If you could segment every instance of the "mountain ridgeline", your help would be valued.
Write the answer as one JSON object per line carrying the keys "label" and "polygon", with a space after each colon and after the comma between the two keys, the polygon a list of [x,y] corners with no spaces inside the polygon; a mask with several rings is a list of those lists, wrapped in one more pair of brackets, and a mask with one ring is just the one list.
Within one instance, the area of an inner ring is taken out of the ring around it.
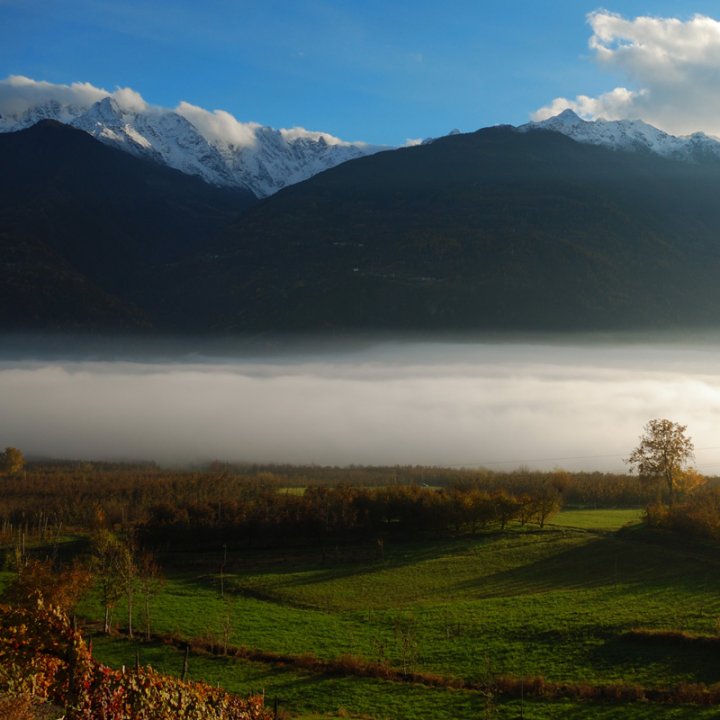
{"label": "mountain ridgeline", "polygon": [[720,163],[714,158],[685,163],[645,151],[632,152],[579,143],[560,133],[538,128],[495,127],[351,160],[257,202],[247,193],[217,187],[101,145],[85,134],[54,124],[41,124],[25,131],[0,135],[0,151],[4,166],[0,204],[0,321],[4,327],[146,327],[159,331],[251,332],[269,330],[318,331],[389,330],[441,331],[625,329],[715,325],[720,312]]}
{"label": "mountain ridgeline", "polygon": [[[447,136],[428,145],[382,153],[345,164],[285,190],[253,208],[225,233],[220,258],[202,274],[213,278],[212,313],[222,327],[306,329],[403,328],[418,330],[544,330],[654,327],[714,323],[720,309],[717,279],[720,268],[720,163],[680,163],[647,153],[622,152],[577,143],[560,134],[541,130],[520,133],[510,127],[496,127],[465,135]],[[234,302],[226,303],[224,289],[232,286]]]}
{"label": "mountain ridgeline", "polygon": [[[279,130],[253,123],[240,123],[225,112],[222,132],[208,126],[208,117],[215,115],[186,104],[176,110],[147,106],[142,101],[122,104],[109,96],[90,104],[84,101],[77,104],[48,99],[20,111],[0,113],[0,134],[29,128],[42,120],[55,120],[84,131],[105,144],[144,159],[148,159],[201,178],[211,184],[248,190],[258,197],[265,197],[288,185],[308,178],[320,171],[350,159],[376,152],[384,148],[363,143],[345,142],[326,133],[308,131],[302,128]],[[16,104],[22,108],[26,101],[20,93]]]}

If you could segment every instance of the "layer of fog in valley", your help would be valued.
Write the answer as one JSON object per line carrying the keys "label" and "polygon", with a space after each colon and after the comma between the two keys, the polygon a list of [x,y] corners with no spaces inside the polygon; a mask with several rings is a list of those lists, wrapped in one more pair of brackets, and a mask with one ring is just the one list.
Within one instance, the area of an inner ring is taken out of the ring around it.
{"label": "layer of fog in valley", "polygon": [[663,416],[685,424],[695,443],[698,469],[711,475],[720,471],[720,366],[716,360],[720,342],[694,339],[548,339],[501,341],[371,341],[302,343],[265,341],[138,343],[127,340],[85,343],[69,337],[37,342],[5,338],[0,349],[0,446],[18,446],[29,456],[83,459],[145,459],[167,464],[196,463],[210,460],[331,464],[415,464],[481,466],[495,469],[564,467],[573,470],[625,470],[623,459],[636,443],[645,421]]}

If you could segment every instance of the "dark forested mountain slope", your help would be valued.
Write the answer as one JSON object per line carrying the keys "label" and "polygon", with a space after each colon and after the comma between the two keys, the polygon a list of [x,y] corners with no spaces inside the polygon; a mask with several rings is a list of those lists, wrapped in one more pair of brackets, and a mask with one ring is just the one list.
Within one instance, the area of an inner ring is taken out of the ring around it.
{"label": "dark forested mountain slope", "polygon": [[48,120],[23,131],[0,135],[0,326],[8,328],[92,327],[97,328],[148,326],[162,321],[166,282],[163,276],[175,261],[202,253],[211,235],[256,199],[248,192],[215,188],[198,179],[105,146],[83,132]]}
{"label": "dark forested mountain slope", "polygon": [[664,326],[715,323],[720,311],[720,163],[692,164],[668,160],[649,153],[619,151],[577,143],[555,132],[538,130],[521,133],[510,127],[496,127],[470,134],[445,137],[428,145],[389,152],[349,162],[281,192],[251,209],[226,233],[220,257],[206,266],[201,276],[214,292],[205,295],[213,322],[222,327],[311,329],[396,328],[421,329],[579,329]]}
{"label": "dark forested mountain slope", "polygon": [[3,170],[0,191],[0,322],[5,326],[113,326],[145,323],[159,329],[208,331],[404,329],[413,330],[525,330],[644,328],[717,324],[720,305],[720,162],[677,162],[646,152],[626,152],[578,143],[556,132],[498,127],[350,161],[253,205],[250,197],[218,188],[107,148],[82,133],[54,124],[0,137]]}

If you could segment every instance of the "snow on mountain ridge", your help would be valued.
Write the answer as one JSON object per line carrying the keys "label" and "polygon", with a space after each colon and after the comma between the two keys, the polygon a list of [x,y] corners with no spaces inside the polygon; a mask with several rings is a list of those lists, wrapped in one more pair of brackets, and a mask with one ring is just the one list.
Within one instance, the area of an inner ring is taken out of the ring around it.
{"label": "snow on mountain ridge", "polygon": [[640,120],[609,120],[599,119],[592,121],[584,120],[571,110],[567,109],[559,114],[545,120],[527,123],[516,128],[521,132],[539,129],[557,131],[580,143],[597,145],[620,150],[633,151],[644,150],[667,158],[685,161],[695,161],[708,156],[720,159],[720,140],[700,132],[685,136],[673,136]]}
{"label": "snow on mountain ridge", "polygon": [[87,132],[99,140],[119,147],[139,157],[147,157],[189,174],[198,175],[208,182],[217,185],[235,185],[248,186],[229,172],[220,154],[208,143],[191,123],[177,113],[151,108],[139,111],[122,108],[114,98],[107,97],[91,106],[88,111],[71,122],[72,126]]}
{"label": "snow on mountain ridge", "polygon": [[148,105],[138,93],[127,87],[111,93],[82,82],[70,86],[41,82],[15,75],[0,82],[0,133],[24,129],[43,119],[57,120],[87,132],[99,140],[141,157],[146,157],[187,173],[197,175],[212,184],[247,188],[259,197],[265,197],[285,187],[348,160],[389,148],[343,141],[327,133],[310,131],[298,127],[277,130],[252,122],[244,124],[225,111],[208,111],[183,101],[175,111]]}
{"label": "snow on mountain ridge", "polygon": [[[173,111],[149,111],[138,113],[123,111],[115,104],[115,116],[106,118],[104,122],[95,120],[94,128],[87,121],[93,110],[73,121],[71,125],[90,132],[100,140],[113,142],[138,155],[148,155],[181,171],[199,176],[211,184],[246,187],[259,197],[268,196],[288,185],[308,178],[317,173],[347,160],[382,149],[345,143],[329,144],[322,133],[304,135],[295,131],[287,135],[282,131],[255,124],[243,126],[252,135],[239,142],[226,141],[216,133],[204,133],[202,124],[195,125],[193,119]],[[120,142],[113,141],[99,129],[113,129]],[[107,98],[99,104],[113,102],[111,98]],[[229,137],[237,141],[237,132]]]}
{"label": "snow on mountain ridge", "polygon": [[[44,119],[54,119],[85,131],[104,143],[200,177],[211,184],[246,188],[259,197],[264,197],[343,162],[390,148],[342,140],[329,134],[296,127],[278,130],[253,122],[241,122],[225,110],[210,111],[183,101],[173,110],[150,105],[132,88],[119,88],[112,93],[85,83],[58,85],[19,76],[12,76],[0,82],[0,133],[24,129]],[[710,158],[720,161],[720,140],[701,133],[679,137],[673,136],[639,120],[604,120],[586,121],[568,109],[553,117],[519,126],[519,133],[539,129],[558,131],[578,142],[622,150],[651,152],[668,158],[692,162]]]}

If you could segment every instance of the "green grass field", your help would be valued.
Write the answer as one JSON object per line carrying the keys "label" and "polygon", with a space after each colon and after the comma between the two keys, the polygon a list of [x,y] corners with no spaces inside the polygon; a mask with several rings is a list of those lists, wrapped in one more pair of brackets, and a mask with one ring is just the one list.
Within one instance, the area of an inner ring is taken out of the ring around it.
{"label": "green grass field", "polygon": [[[490,705],[479,692],[435,689],[416,684],[394,683],[364,678],[327,676],[301,672],[280,664],[270,664],[201,655],[190,657],[189,678],[218,684],[241,695],[264,690],[269,706],[278,697],[281,710],[297,720],[331,720],[345,718],[396,720],[459,720],[490,717],[507,720],[520,717],[520,701],[498,699]],[[662,720],[708,720],[717,718],[717,709],[693,706],[675,707],[654,704],[636,703],[619,707],[615,704],[584,703],[561,700],[549,702],[528,699],[523,703],[524,717],[535,720],[559,720],[568,718],[609,720],[621,717],[636,720],[647,718]],[[160,644],[141,644],[140,661],[172,674],[180,675],[183,661],[182,652]],[[131,665],[134,661],[134,645],[124,640],[97,638],[94,643],[95,655],[114,665]]]}
{"label": "green grass field", "polygon": [[[386,544],[382,558],[373,547],[297,549],[289,552],[229,550],[222,599],[216,558],[187,554],[174,557],[174,570],[151,605],[152,631],[221,643],[226,630],[231,645],[294,656],[309,653],[325,660],[348,654],[406,669],[476,682],[495,675],[543,676],[549,681],[598,684],[627,681],[655,689],[683,682],[720,683],[720,660],[709,646],[642,643],[623,637],[625,631],[641,627],[714,634],[720,611],[720,562],[716,548],[682,542],[639,526],[639,510],[570,510],[559,514],[547,528],[514,528],[507,532],[451,539]],[[284,708],[302,717],[431,718],[492,717],[482,694],[355,677],[329,677],[294,668],[225,658],[192,657],[192,673],[236,691],[264,688],[269,696],[282,698]],[[618,706],[566,701],[542,702],[533,699],[526,707],[531,718],[618,718]],[[709,709],[640,703],[623,708],[622,718],[716,718]],[[159,669],[177,673],[183,659],[173,647],[142,645],[141,659]],[[96,656],[116,664],[133,662],[134,650],[126,641],[97,640]],[[499,717],[519,717],[519,700],[498,702]],[[99,602],[90,597],[81,610],[86,616],[101,617]],[[125,625],[122,604],[116,608],[115,621]]]}

